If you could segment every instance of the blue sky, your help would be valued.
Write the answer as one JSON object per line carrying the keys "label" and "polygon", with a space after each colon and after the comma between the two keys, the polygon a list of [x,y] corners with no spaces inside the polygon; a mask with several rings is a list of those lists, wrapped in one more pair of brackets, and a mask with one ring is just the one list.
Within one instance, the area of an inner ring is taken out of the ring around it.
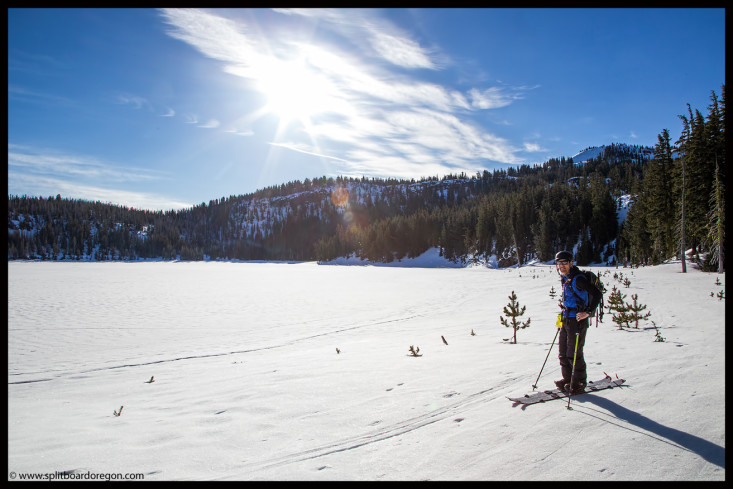
{"label": "blue sky", "polygon": [[62,196],[150,209],[178,209],[287,182],[322,176],[419,178],[545,162],[552,157],[569,157],[586,148],[617,142],[653,146],[665,127],[676,141],[681,131],[678,115],[686,113],[686,103],[706,114],[712,90],[720,97],[725,78],[725,9],[351,9],[319,10],[221,9],[203,10],[106,9],[8,9],[8,193],[13,195]]}

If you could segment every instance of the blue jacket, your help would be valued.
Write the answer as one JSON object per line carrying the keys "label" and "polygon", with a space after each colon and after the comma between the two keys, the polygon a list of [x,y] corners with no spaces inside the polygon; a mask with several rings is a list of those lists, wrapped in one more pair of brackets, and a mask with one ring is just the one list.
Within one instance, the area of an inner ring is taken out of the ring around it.
{"label": "blue jacket", "polygon": [[597,290],[591,285],[585,276],[577,267],[573,266],[567,277],[561,275],[563,317],[575,317],[577,312],[586,312],[591,313],[597,306],[600,300]]}

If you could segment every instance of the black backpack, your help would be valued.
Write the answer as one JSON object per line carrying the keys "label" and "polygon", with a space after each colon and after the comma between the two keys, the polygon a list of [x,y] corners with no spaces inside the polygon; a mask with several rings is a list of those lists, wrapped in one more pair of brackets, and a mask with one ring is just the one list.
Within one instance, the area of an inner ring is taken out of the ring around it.
{"label": "black backpack", "polygon": [[[604,304],[604,299],[603,294],[605,294],[606,290],[605,286],[599,278],[593,271],[589,270],[580,270],[580,273],[584,275],[590,284],[596,288],[601,294],[601,299],[598,306],[596,313],[597,321],[602,323]],[[571,284],[570,291],[578,297],[574,290],[573,286]]]}

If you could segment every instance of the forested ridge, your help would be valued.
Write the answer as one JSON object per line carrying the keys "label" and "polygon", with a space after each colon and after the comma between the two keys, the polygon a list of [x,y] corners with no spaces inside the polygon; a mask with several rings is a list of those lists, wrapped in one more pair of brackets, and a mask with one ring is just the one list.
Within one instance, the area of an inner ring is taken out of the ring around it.
{"label": "forested ridge", "polygon": [[[527,263],[530,259],[550,260],[559,249],[575,250],[577,263],[606,263],[655,264],[677,255],[684,245],[696,253],[708,251],[703,266],[724,269],[725,129],[723,86],[720,100],[713,91],[706,115],[689,107],[680,118],[682,129],[679,139],[671,142],[668,129],[662,131],[654,148],[616,144],[599,148],[598,156],[579,165],[569,158],[551,159],[542,164],[502,170],[410,180],[320,177],[269,187],[250,194],[218,198],[184,210],[163,212],[136,209],[104,203],[54,197],[8,196],[8,259],[74,260],[209,259],[324,261],[350,255],[385,262],[418,256],[436,246],[446,258],[457,262],[486,261],[501,267]],[[633,203],[624,222],[618,223],[619,204],[630,196]]]}

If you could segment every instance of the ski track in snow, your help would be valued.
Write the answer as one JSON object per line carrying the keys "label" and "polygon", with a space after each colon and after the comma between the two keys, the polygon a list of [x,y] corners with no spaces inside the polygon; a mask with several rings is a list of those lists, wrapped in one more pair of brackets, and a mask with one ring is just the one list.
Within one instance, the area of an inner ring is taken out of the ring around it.
{"label": "ski track in snow", "polygon": [[[494,387],[474,393],[452,403],[415,417],[406,419],[378,429],[326,445],[295,452],[276,458],[245,464],[241,468],[249,479],[253,472],[318,458],[337,453],[356,449],[395,437],[405,435],[424,427],[453,417],[469,408],[499,399],[504,397],[502,393],[515,386],[519,376],[506,379]],[[457,393],[452,393],[443,397],[453,397]]]}
{"label": "ski track in snow", "polygon": [[217,353],[184,356],[138,363],[128,363],[110,366],[81,370],[67,371],[58,373],[50,371],[44,372],[9,372],[9,376],[34,375],[55,373],[53,378],[36,378],[17,381],[8,381],[9,385],[51,381],[57,378],[63,378],[69,376],[101,371],[138,367],[189,360],[193,360],[244,354],[279,349],[317,338],[340,334],[354,330],[360,330],[365,328],[415,319],[430,313],[438,313],[446,307],[434,307],[431,311],[421,314],[415,314],[399,317],[386,319],[369,323],[356,325],[322,333],[306,336],[269,346],[264,347]]}

